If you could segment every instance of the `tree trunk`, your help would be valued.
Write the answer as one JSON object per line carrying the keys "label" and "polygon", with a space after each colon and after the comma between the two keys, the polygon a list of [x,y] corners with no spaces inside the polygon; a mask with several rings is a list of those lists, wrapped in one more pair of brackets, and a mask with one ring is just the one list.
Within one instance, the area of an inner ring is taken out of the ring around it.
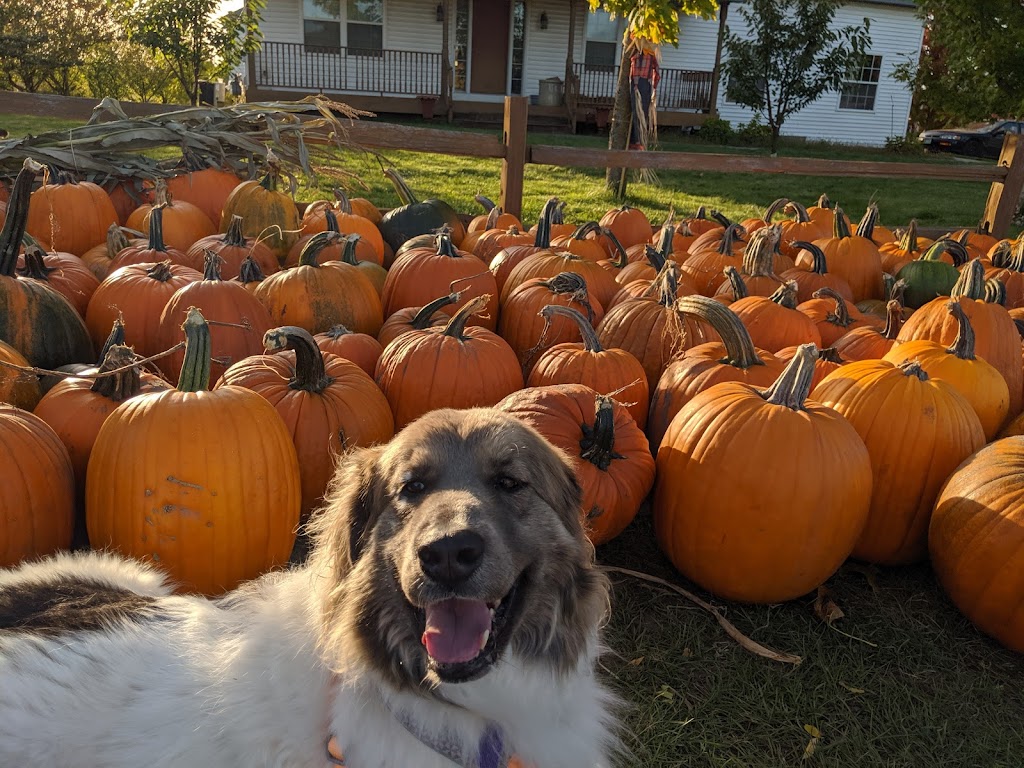
{"label": "tree trunk", "polygon": [[[623,45],[620,61],[610,128],[608,149],[613,150],[623,150],[628,148],[632,117],[632,103],[629,76],[630,59],[625,45]],[[627,170],[622,168],[608,168],[606,172],[606,185],[608,189],[625,191],[625,186],[622,182]]]}
{"label": "tree trunk", "polygon": [[770,148],[770,154],[773,156],[777,155],[779,138],[780,135],[781,125],[774,123],[770,126],[772,130]]}

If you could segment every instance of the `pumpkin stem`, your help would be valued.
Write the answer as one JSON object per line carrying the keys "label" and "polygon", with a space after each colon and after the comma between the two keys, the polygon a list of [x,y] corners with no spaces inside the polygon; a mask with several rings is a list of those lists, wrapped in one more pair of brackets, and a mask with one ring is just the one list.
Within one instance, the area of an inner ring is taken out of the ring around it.
{"label": "pumpkin stem", "polygon": [[889,299],[898,301],[902,307],[905,305],[905,293],[907,286],[906,280],[901,279],[897,280],[891,275],[887,273],[883,273],[883,281],[888,288],[887,293]]}
{"label": "pumpkin stem", "polygon": [[882,332],[883,339],[896,341],[903,322],[903,308],[901,303],[896,300],[889,300],[886,305],[886,324]]}
{"label": "pumpkin stem", "polygon": [[716,210],[712,210],[710,214],[711,218],[715,221],[722,225],[723,228],[727,227],[732,224],[731,220],[727,218],[724,214]]}
{"label": "pumpkin stem", "polygon": [[461,299],[461,293],[454,292],[438,298],[430,302],[418,310],[410,322],[412,329],[422,330],[430,326],[431,319],[435,313],[443,307],[458,303]]}
{"label": "pumpkin stem", "polygon": [[26,228],[29,209],[29,200],[36,177],[44,170],[43,166],[27,157],[11,188],[4,226],[0,233],[0,276],[15,277],[15,270],[23,236]]}
{"label": "pumpkin stem", "polygon": [[796,201],[790,200],[784,207],[784,212],[795,214],[794,223],[806,223],[812,220],[811,219],[805,206]]}
{"label": "pumpkin stem", "polygon": [[[97,378],[90,390],[114,402],[121,402],[139,394],[141,387],[141,380],[138,366],[129,368],[118,373]],[[100,374],[130,366],[135,359],[135,354],[131,348],[121,345],[114,345],[106,352],[98,370]]]}
{"label": "pumpkin stem", "polygon": [[300,254],[299,261],[297,266],[310,266],[316,268],[321,266],[318,260],[321,251],[328,246],[342,241],[342,236],[339,232],[324,231],[314,235],[307,241]]}
{"label": "pumpkin stem", "polygon": [[416,196],[405,181],[394,168],[383,169],[383,175],[390,181],[402,203],[405,205],[412,205],[419,202]]}
{"label": "pumpkin stem", "polygon": [[344,336],[355,333],[342,324],[337,324],[322,333],[322,335],[326,336],[333,340],[336,340]]}
{"label": "pumpkin stem", "polygon": [[470,317],[481,312],[488,304],[491,298],[490,294],[485,294],[471,299],[452,316],[442,331],[443,335],[452,337],[461,341],[465,341],[464,331]]}
{"label": "pumpkin stem", "polygon": [[765,212],[762,218],[768,225],[771,225],[773,217],[787,206],[790,202],[790,200],[786,198],[778,198],[766,208]]}
{"label": "pumpkin stem", "polygon": [[[562,206],[564,206],[557,197],[552,197],[547,200],[542,208],[538,221],[538,225],[534,243],[534,247],[544,249],[550,248],[551,227],[553,223],[560,223]],[[560,220],[556,222],[556,218]]]}
{"label": "pumpkin stem", "polygon": [[356,248],[362,236],[354,233],[345,237],[345,243],[340,261],[357,267],[361,262],[356,258]]}
{"label": "pumpkin stem", "polygon": [[303,328],[292,326],[284,326],[269,330],[263,337],[264,348],[269,352],[273,352],[289,349],[295,352],[295,373],[289,381],[289,388],[316,394],[322,393],[334,380],[326,374],[323,356],[311,334]]}
{"label": "pumpkin stem", "polygon": [[867,208],[864,215],[858,224],[856,234],[869,240],[873,239],[873,232],[878,220],[879,214],[879,210],[877,204],[871,203]]}
{"label": "pumpkin stem", "polygon": [[[671,257],[673,253],[673,242],[676,229],[674,224],[667,222],[662,228],[659,241],[659,245],[656,251],[662,258],[662,261]],[[650,256],[647,252],[654,249],[647,245],[645,253],[650,261]],[[661,269],[657,265],[655,269]]]}
{"label": "pumpkin stem", "polygon": [[594,318],[594,312],[589,300],[588,286],[584,277],[578,273],[570,272],[562,272],[553,277],[539,283],[546,287],[554,294],[568,296],[570,301],[581,305],[587,310],[587,319],[592,323]]}
{"label": "pumpkin stem", "polygon": [[700,220],[704,221],[708,220],[708,218],[705,206],[702,205],[698,207],[695,213],[689,220]]}
{"label": "pumpkin stem", "polygon": [[443,255],[452,258],[461,258],[462,256],[453,243],[450,234],[450,230],[446,230],[438,234],[435,241],[438,255]]}
{"label": "pumpkin stem", "polygon": [[790,244],[795,248],[798,248],[808,252],[812,258],[812,266],[811,271],[820,275],[828,274],[826,255],[820,247],[809,241],[795,241]]}
{"label": "pumpkin stem", "polygon": [[587,352],[596,353],[604,351],[591,321],[575,308],[561,305],[546,305],[539,313],[545,320],[545,326],[540,336],[544,337],[552,322],[554,316],[561,315],[572,319],[579,327],[584,347]]}
{"label": "pumpkin stem", "polygon": [[915,254],[919,251],[918,244],[918,224],[916,219],[912,219],[907,228],[900,239],[899,245],[899,249],[909,254]]}
{"label": "pumpkin stem", "polygon": [[680,269],[677,263],[673,261],[668,261],[655,280],[656,289],[658,296],[658,303],[666,307],[672,307],[678,297],[678,284],[680,273]]}
{"label": "pumpkin stem", "polygon": [[920,381],[924,382],[929,380],[929,376],[920,365],[919,361],[906,360],[897,366],[905,376],[916,376]]}
{"label": "pumpkin stem", "polygon": [[494,202],[485,196],[479,193],[474,195],[474,199],[483,209],[485,213],[488,213],[496,207]]}
{"label": "pumpkin stem", "polygon": [[221,241],[228,247],[245,247],[247,244],[242,228],[243,222],[243,217],[233,214],[227,230]]}
{"label": "pumpkin stem", "polygon": [[812,294],[813,298],[828,298],[834,300],[836,304],[835,310],[826,316],[826,320],[831,323],[845,328],[854,322],[849,313],[849,310],[845,299],[833,289],[828,287],[824,287],[816,291]]}
{"label": "pumpkin stem", "polygon": [[721,338],[726,350],[726,357],[719,362],[738,368],[745,369],[765,363],[758,355],[748,331],[740,319],[732,310],[715,300],[702,296],[695,295],[679,298],[675,306],[678,311],[695,317],[711,326]]}
{"label": "pumpkin stem", "polygon": [[961,270],[959,277],[953,287],[950,295],[952,299],[957,300],[964,298],[978,300],[983,300],[985,296],[985,285],[984,268],[979,258],[974,258]]}
{"label": "pumpkin stem", "polygon": [[661,250],[657,249],[650,245],[645,245],[645,257],[650,265],[655,269],[656,273],[661,271],[664,267],[667,260],[665,255]]}
{"label": "pumpkin stem", "polygon": [[1007,295],[1005,283],[997,278],[991,278],[985,282],[985,295],[984,300],[986,303],[995,304],[1002,306],[1006,306]]}
{"label": "pumpkin stem", "polygon": [[488,213],[483,230],[487,231],[498,228],[497,227],[498,220],[502,213],[501,207],[496,206],[492,206]]}
{"label": "pumpkin stem", "polygon": [[122,250],[129,247],[130,243],[123,229],[115,222],[108,227],[106,241],[108,257],[112,259]]}
{"label": "pumpkin stem", "polygon": [[947,304],[947,312],[955,318],[958,323],[958,332],[953,342],[946,351],[963,360],[975,360],[975,334],[971,323],[959,302],[950,300]]}
{"label": "pumpkin stem", "polygon": [[597,221],[588,221],[581,225],[571,234],[570,239],[573,240],[584,240],[588,234],[595,233],[600,233],[602,228]]}
{"label": "pumpkin stem", "polygon": [[324,206],[325,227],[326,227],[325,231],[330,232],[340,233],[340,226],[336,214],[329,206]]}
{"label": "pumpkin stem", "polygon": [[937,240],[918,258],[922,261],[940,261],[943,253],[948,253],[953,261],[953,266],[958,268],[964,265],[969,259],[969,254],[965,247],[960,243],[955,240],[944,237]]}
{"label": "pumpkin stem", "polygon": [[797,305],[798,289],[797,283],[794,279],[780,285],[769,297],[771,301],[787,309],[796,309]]}
{"label": "pumpkin stem", "polygon": [[334,187],[333,192],[336,202],[336,206],[343,214],[350,215],[352,214],[352,210],[350,201],[344,190],[339,187]]}
{"label": "pumpkin stem", "polygon": [[238,280],[244,285],[255,282],[261,282],[265,279],[265,275],[262,270],[258,262],[254,259],[250,253],[246,255],[245,259],[240,264]]}
{"label": "pumpkin stem", "polygon": [[749,277],[769,277],[777,279],[774,273],[774,250],[779,238],[779,230],[773,226],[762,228],[756,231],[749,241],[744,251],[742,262],[743,273]]}
{"label": "pumpkin stem", "polygon": [[120,314],[112,323],[111,331],[106,339],[98,357],[99,362],[98,365],[101,366],[103,361],[111,348],[117,345],[123,345],[125,340],[125,330],[123,320]]}
{"label": "pumpkin stem", "polygon": [[851,233],[844,212],[837,204],[835,207],[833,231],[833,237],[836,239],[845,239],[851,237]]}
{"label": "pumpkin stem", "polygon": [[25,264],[23,268],[17,270],[17,274],[25,278],[29,278],[45,282],[49,282],[48,275],[56,269],[49,267],[45,264],[45,251],[37,244],[26,245],[24,252],[24,260]]}
{"label": "pumpkin stem", "polygon": [[834,347],[824,348],[818,351],[818,360],[840,365],[848,362],[842,358],[838,350]]}
{"label": "pumpkin stem", "polygon": [[1012,241],[1005,239],[998,242],[989,253],[988,257],[993,267],[1000,268],[1011,268],[1014,258],[1014,250]]}
{"label": "pumpkin stem", "polygon": [[616,453],[614,449],[615,438],[614,425],[614,401],[610,396],[597,394],[595,401],[595,420],[593,426],[585,424],[581,425],[583,437],[580,442],[581,458],[592,463],[600,470],[607,471],[614,459],[625,459],[623,455]]}
{"label": "pumpkin stem", "polygon": [[730,286],[734,302],[741,299],[746,298],[749,294],[746,284],[739,271],[735,266],[729,265],[722,270]]}
{"label": "pumpkin stem", "polygon": [[185,351],[177,389],[183,392],[193,392],[206,391],[209,387],[211,362],[211,339],[209,326],[198,308],[190,306],[182,327],[185,334]]}
{"label": "pumpkin stem", "polygon": [[[622,269],[629,264],[628,256],[625,249],[615,234],[610,229],[601,227],[599,230],[602,235],[608,238],[611,242],[616,255],[611,262],[612,267],[618,270]],[[671,256],[671,237],[669,243],[669,253]]]}
{"label": "pumpkin stem", "polygon": [[745,233],[745,229],[740,224],[734,224],[725,228],[717,249],[717,254],[725,256],[732,256],[735,248],[736,241],[742,241],[742,238]]}
{"label": "pumpkin stem", "polygon": [[833,205],[827,194],[822,193],[824,194],[820,195],[816,203],[816,207],[824,209],[831,209]]}
{"label": "pumpkin stem", "polygon": [[204,281],[222,281],[221,266],[224,261],[217,253],[207,248],[204,248]]}
{"label": "pumpkin stem", "polygon": [[773,385],[766,390],[759,390],[759,394],[770,404],[782,406],[795,410],[803,410],[805,402],[810,392],[815,370],[815,364],[819,356],[819,349],[812,343],[799,345],[795,354]]}
{"label": "pumpkin stem", "polygon": [[268,190],[273,191],[277,190],[280,177],[279,161],[276,155],[272,150],[268,150],[265,160],[267,168],[267,173],[260,182],[260,186]]}
{"label": "pumpkin stem", "polygon": [[162,219],[164,206],[160,205],[154,205],[150,211],[149,228],[149,249],[160,252],[166,253],[167,249],[163,237]]}

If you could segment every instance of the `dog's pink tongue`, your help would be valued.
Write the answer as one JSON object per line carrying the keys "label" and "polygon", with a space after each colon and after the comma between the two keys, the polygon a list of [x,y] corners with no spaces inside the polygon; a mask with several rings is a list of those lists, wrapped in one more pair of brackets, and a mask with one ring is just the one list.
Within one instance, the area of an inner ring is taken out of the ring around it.
{"label": "dog's pink tongue", "polygon": [[426,628],[421,639],[431,659],[446,664],[467,662],[473,659],[480,653],[485,633],[491,628],[491,615],[487,604],[482,601],[453,598],[426,607]]}

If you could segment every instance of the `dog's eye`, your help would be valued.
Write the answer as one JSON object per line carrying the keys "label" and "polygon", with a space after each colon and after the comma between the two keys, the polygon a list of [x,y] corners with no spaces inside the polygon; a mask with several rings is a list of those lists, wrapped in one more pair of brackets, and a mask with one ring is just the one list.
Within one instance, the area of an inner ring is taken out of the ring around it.
{"label": "dog's eye", "polygon": [[403,484],[401,491],[402,494],[412,496],[422,494],[426,489],[425,485],[422,481],[412,480]]}
{"label": "dog's eye", "polygon": [[495,481],[496,486],[500,489],[507,492],[515,492],[525,487],[526,484],[508,475],[501,475],[496,478]]}

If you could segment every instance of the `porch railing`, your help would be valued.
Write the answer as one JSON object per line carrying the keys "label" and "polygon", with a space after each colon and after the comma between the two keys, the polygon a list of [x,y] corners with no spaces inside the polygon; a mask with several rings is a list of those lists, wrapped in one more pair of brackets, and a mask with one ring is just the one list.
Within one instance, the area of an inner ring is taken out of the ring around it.
{"label": "porch railing", "polygon": [[397,50],[367,50],[339,47],[310,46],[299,43],[264,42],[253,58],[255,69],[251,76],[257,88],[293,88],[319,92],[366,92],[384,95],[439,95],[441,87],[441,53]]}
{"label": "porch railing", "polygon": [[[660,72],[661,77],[657,92],[657,107],[662,110],[686,110],[709,111],[711,107],[712,72],[682,69],[662,68]],[[578,83],[578,106],[612,107],[619,68],[615,66],[598,66],[574,63],[574,73]]]}

